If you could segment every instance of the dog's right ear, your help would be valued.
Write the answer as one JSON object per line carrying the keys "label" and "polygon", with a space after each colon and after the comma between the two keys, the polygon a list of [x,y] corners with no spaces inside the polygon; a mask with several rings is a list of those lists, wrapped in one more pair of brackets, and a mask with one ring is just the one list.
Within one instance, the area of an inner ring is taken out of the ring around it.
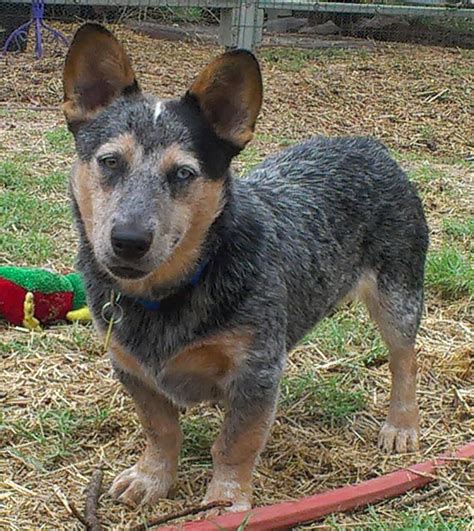
{"label": "dog's right ear", "polygon": [[63,109],[69,129],[74,133],[85,123],[119,96],[139,92],[139,87],[132,69],[130,61],[123,47],[109,31],[99,24],[87,23],[79,28],[74,37],[66,58],[63,76],[64,100]]}

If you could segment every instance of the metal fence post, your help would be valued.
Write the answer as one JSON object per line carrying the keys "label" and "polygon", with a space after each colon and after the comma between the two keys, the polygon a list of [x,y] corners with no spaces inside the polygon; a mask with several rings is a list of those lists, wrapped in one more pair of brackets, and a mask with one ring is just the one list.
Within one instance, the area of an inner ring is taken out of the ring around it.
{"label": "metal fence post", "polygon": [[227,48],[242,48],[252,50],[260,44],[262,39],[263,23],[263,9],[258,8],[258,0],[241,0],[236,7],[229,9],[221,9],[220,31],[219,34],[221,44]]}

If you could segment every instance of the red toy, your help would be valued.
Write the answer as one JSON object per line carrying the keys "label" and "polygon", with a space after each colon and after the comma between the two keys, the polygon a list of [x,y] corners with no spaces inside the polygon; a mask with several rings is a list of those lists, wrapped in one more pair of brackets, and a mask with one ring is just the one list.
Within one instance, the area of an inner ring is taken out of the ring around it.
{"label": "red toy", "polygon": [[90,314],[87,308],[84,288],[81,277],[76,273],[63,275],[36,268],[22,268],[4,266],[0,268],[0,317],[17,326],[24,326],[29,329],[39,329],[41,324],[47,324],[64,320],[90,320]]}

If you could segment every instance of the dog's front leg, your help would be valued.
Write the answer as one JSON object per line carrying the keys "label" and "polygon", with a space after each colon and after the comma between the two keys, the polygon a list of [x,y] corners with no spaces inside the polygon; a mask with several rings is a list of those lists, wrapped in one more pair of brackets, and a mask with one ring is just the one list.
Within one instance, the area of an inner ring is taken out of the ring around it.
{"label": "dog's front leg", "polygon": [[211,450],[213,461],[213,476],[206,493],[204,503],[228,500],[232,502],[232,506],[228,510],[235,512],[251,509],[252,497],[252,477],[255,464],[260,453],[264,447],[274,418],[277,391],[273,390],[265,399],[244,396],[245,391],[235,400],[229,403],[221,431]]}
{"label": "dog's front leg", "polygon": [[144,504],[152,504],[161,498],[166,497],[175,480],[177,467],[177,462],[182,440],[182,435],[178,420],[178,409],[162,395],[149,387],[140,380],[126,373],[118,371],[118,376],[122,383],[134,400],[137,412],[146,436],[147,443],[143,454],[135,465],[119,474],[115,479],[109,492],[111,496],[120,501],[133,506]]}

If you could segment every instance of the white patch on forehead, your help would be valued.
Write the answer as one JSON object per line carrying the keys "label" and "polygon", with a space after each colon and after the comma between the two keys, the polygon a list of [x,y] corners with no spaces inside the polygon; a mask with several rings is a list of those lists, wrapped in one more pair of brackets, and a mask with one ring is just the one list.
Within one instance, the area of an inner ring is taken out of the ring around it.
{"label": "white patch on forehead", "polygon": [[154,119],[155,123],[156,121],[162,112],[164,108],[163,102],[162,101],[158,101],[156,104],[154,111]]}

